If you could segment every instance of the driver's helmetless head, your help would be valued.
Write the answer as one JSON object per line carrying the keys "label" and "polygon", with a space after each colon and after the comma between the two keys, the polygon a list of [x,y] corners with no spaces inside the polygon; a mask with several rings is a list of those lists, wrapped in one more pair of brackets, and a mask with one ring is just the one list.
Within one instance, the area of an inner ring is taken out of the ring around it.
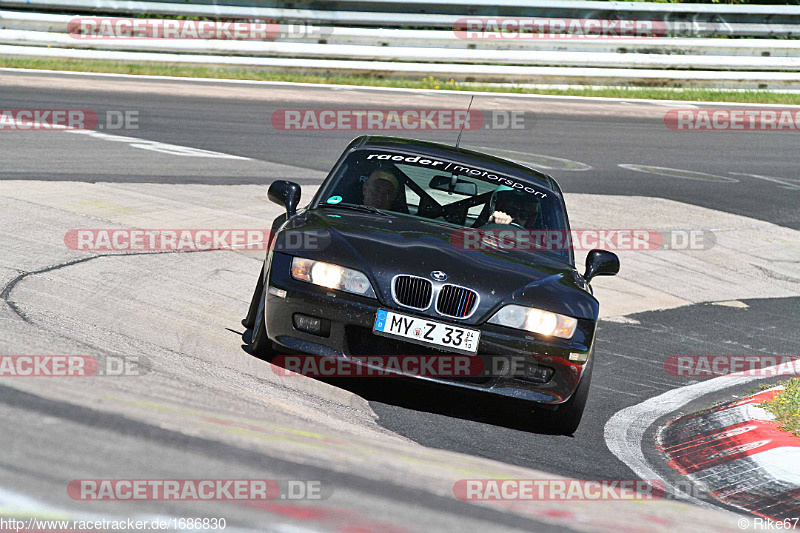
{"label": "driver's helmetless head", "polygon": [[363,186],[363,192],[364,204],[381,209],[390,209],[398,191],[398,180],[392,173],[386,170],[379,169],[372,172]]}

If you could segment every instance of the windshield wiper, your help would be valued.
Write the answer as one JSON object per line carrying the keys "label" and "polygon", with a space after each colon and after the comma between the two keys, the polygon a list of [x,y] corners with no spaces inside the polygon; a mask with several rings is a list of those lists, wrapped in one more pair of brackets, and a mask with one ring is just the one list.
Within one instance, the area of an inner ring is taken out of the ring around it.
{"label": "windshield wiper", "polygon": [[347,209],[374,214],[385,216],[389,216],[389,214],[377,208],[370,206],[366,205],[348,204],[320,204],[317,208],[330,208]]}

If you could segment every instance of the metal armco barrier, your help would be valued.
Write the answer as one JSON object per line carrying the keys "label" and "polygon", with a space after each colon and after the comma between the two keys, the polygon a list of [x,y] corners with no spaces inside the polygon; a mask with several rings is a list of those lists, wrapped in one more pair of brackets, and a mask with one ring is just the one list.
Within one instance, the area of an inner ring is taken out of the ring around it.
{"label": "metal armco barrier", "polygon": [[[474,1],[370,0],[328,1],[296,0],[290,3],[272,0],[201,0],[186,4],[160,0],[140,1],[90,0],[0,0],[0,44],[6,55],[28,55],[62,57],[100,57],[130,60],[198,62],[280,67],[287,60],[286,68],[347,73],[371,73],[412,77],[427,73],[451,76],[457,79],[543,83],[598,83],[800,89],[800,40],[791,38],[800,36],[800,6],[771,5],[679,4],[550,0],[534,6],[525,0]],[[153,17],[173,16],[260,20],[299,21],[324,30],[306,35],[282,35],[269,41],[212,39],[76,39],[67,33],[67,24],[77,16],[137,17],[143,12]],[[645,38],[584,39],[485,39],[464,37],[465,33],[453,30],[466,19],[484,18],[615,19],[658,21],[662,35]],[[709,38],[702,35],[733,36],[737,39]]]}

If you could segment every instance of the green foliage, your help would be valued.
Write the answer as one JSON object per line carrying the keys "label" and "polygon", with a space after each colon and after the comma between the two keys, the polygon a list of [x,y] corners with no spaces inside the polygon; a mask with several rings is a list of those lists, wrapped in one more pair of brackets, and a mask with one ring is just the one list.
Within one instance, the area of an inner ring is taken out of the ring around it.
{"label": "green foliage", "polygon": [[794,378],[783,384],[785,388],[772,401],[760,405],[775,416],[776,420],[781,424],[782,429],[800,437],[800,378]]}

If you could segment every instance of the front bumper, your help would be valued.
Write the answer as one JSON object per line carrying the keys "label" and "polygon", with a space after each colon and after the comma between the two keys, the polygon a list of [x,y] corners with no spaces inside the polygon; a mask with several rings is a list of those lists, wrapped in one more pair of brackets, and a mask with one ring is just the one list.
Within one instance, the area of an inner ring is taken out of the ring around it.
{"label": "front bumper", "polygon": [[[414,343],[373,334],[372,330],[378,309],[388,309],[412,316],[413,311],[374,299],[325,288],[291,278],[290,271],[291,256],[276,252],[270,255],[272,263],[267,270],[265,284],[274,290],[266,292],[265,323],[267,336],[280,346],[291,351],[354,361],[353,357],[380,355],[433,355],[448,353]],[[570,362],[570,353],[591,357],[591,340],[585,344],[558,339],[558,343],[546,342],[532,334],[491,324],[468,325],[441,317],[437,321],[481,330],[477,355],[468,356],[482,359],[478,366],[484,369],[483,375],[466,377],[413,376],[418,379],[536,402],[556,405],[569,399],[577,387],[587,363]],[[298,330],[293,319],[295,313],[330,320],[330,328],[324,336]],[[548,368],[549,379],[534,381],[522,371],[525,366]]]}

